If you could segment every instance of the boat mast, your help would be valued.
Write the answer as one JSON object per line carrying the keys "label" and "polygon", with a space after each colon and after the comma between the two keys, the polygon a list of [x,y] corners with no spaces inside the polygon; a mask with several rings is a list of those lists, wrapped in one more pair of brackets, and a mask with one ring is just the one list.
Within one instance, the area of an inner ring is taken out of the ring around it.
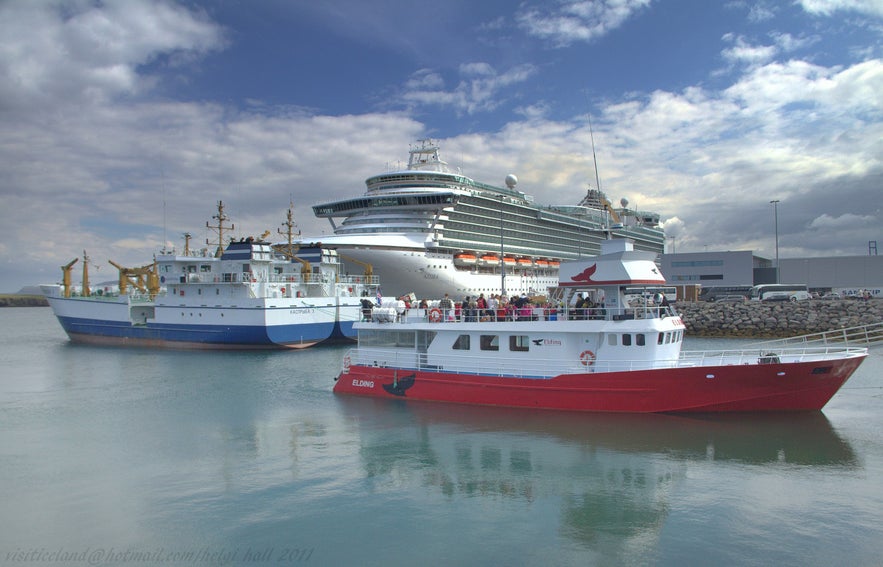
{"label": "boat mast", "polygon": [[[218,214],[213,216],[212,218],[217,220],[218,222],[217,226],[213,226],[206,222],[206,227],[213,230],[217,230],[218,234],[218,246],[216,252],[215,257],[221,257],[223,253],[224,240],[223,235],[225,230],[231,230],[235,229],[235,225],[232,224],[227,228],[224,223],[230,219],[225,215],[223,201],[218,201]],[[205,244],[209,245],[213,243],[207,239]]]}
{"label": "boat mast", "polygon": [[[287,220],[281,225],[287,230],[283,231],[277,228],[277,233],[286,237],[287,242],[281,252],[291,261],[296,261],[302,264],[301,271],[305,276],[309,276],[312,271],[310,263],[306,260],[297,257],[297,252],[301,246],[294,244],[294,236],[300,237],[302,231],[298,230],[295,232],[297,225],[293,217],[293,201],[291,201],[287,213]],[[278,249],[282,246],[273,248]]]}

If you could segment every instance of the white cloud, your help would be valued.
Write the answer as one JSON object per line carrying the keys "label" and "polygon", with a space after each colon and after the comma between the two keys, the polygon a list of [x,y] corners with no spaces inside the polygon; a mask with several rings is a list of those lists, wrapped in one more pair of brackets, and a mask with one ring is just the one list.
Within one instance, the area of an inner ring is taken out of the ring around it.
{"label": "white cloud", "polygon": [[138,68],[161,57],[173,58],[185,54],[200,54],[220,47],[224,43],[221,29],[200,14],[162,0],[136,0],[98,5],[89,2],[57,3],[14,0],[0,4],[0,97],[2,108],[30,108],[60,104],[104,103],[116,96],[137,94],[151,82],[149,78],[139,74]]}
{"label": "white cloud", "polygon": [[[327,221],[314,218],[309,206],[321,201],[349,197],[363,192],[362,180],[407,157],[407,144],[425,135],[426,126],[400,111],[323,117],[303,108],[251,104],[245,112],[221,104],[151,100],[145,65],[171,58],[197,57],[223,44],[223,31],[201,15],[165,2],[132,2],[136,15],[123,14],[120,7],[87,2],[70,5],[77,9],[61,14],[48,2],[7,2],[0,5],[0,190],[4,203],[0,216],[7,237],[0,244],[0,278],[35,266],[26,283],[57,280],[60,266],[87,249],[94,258],[112,259],[125,265],[142,265],[165,239],[180,245],[180,233],[191,230],[197,243],[218,199],[224,200],[241,236],[279,227],[290,198],[294,199],[298,224],[307,235],[330,231]],[[779,197],[782,253],[807,256],[842,249],[825,230],[850,230],[849,240],[867,245],[883,221],[878,202],[883,173],[883,60],[870,58],[858,63],[826,66],[791,56],[814,38],[772,34],[765,54],[742,35],[727,38],[738,66],[731,84],[720,90],[699,86],[634,94],[605,102],[593,120],[602,187],[613,203],[626,196],[634,207],[660,212],[679,252],[700,249],[764,249],[772,232],[769,199]],[[507,173],[517,174],[520,188],[541,203],[576,203],[594,179],[589,130],[582,111],[570,119],[550,119],[555,102],[518,100],[520,118],[495,131],[464,134],[443,140],[444,157],[479,181],[500,184]],[[409,77],[398,100],[411,105],[436,105],[469,115],[492,110],[541,71],[529,64],[504,67],[490,60],[466,60],[452,80],[436,69],[424,68]],[[562,8],[577,22],[589,22],[591,9],[607,29],[650,3],[603,3],[592,7],[570,2]],[[110,21],[126,32],[124,37],[107,30],[107,54],[94,47]],[[20,32],[35,25],[36,34]]]}
{"label": "white cloud", "polygon": [[449,90],[445,88],[445,83],[441,74],[431,69],[422,69],[413,74],[404,84],[404,91],[398,99],[407,105],[430,105],[450,107],[460,113],[471,114],[494,109],[505,100],[505,92],[507,88],[526,81],[537,73],[536,66],[528,64],[517,65],[499,74],[490,64],[484,62],[462,63],[459,68],[460,79],[456,87]]}
{"label": "white cloud", "polygon": [[868,225],[875,222],[878,219],[871,215],[861,215],[849,213],[835,217],[828,214],[823,214],[813,219],[808,225],[808,229],[837,230],[851,228],[864,225]]}
{"label": "white cloud", "polygon": [[560,46],[568,45],[575,42],[585,42],[594,40],[621,26],[627,20],[651,4],[651,0],[572,0],[558,3],[551,8],[547,5],[540,7],[523,6],[516,15],[517,24],[528,34],[543,39],[547,39]]}
{"label": "white cloud", "polygon": [[837,12],[854,12],[872,16],[883,17],[883,3],[878,0],[798,0],[798,4],[806,11],[812,14],[825,16],[829,16]]}

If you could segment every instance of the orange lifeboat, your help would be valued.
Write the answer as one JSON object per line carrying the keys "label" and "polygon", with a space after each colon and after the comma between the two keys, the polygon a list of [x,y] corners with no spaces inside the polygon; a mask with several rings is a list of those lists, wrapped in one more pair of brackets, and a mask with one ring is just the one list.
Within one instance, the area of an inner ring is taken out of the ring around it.
{"label": "orange lifeboat", "polygon": [[550,268],[557,269],[558,269],[560,265],[560,261],[556,260],[549,260],[548,264]]}
{"label": "orange lifeboat", "polygon": [[478,260],[475,254],[469,253],[463,252],[465,253],[459,253],[454,255],[453,260],[455,265],[466,266],[474,265]]}
{"label": "orange lifeboat", "polygon": [[483,254],[480,259],[481,263],[485,265],[495,265],[499,264],[500,260],[499,256],[492,254]]}
{"label": "orange lifeboat", "polygon": [[517,263],[520,268],[525,268],[525,269],[533,267],[533,262],[530,258],[524,257],[517,259]]}
{"label": "orange lifeboat", "polygon": [[504,265],[509,266],[515,266],[517,262],[515,258],[514,257],[510,257],[506,256],[508,257],[504,257]]}
{"label": "orange lifeboat", "polygon": [[538,268],[548,268],[549,266],[549,261],[546,259],[541,258],[536,261],[536,264]]}

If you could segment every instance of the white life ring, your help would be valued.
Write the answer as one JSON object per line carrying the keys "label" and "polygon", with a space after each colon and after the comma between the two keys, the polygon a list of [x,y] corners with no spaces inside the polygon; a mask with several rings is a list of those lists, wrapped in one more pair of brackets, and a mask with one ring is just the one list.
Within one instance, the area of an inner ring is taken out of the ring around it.
{"label": "white life ring", "polygon": [[591,366],[595,363],[596,355],[590,350],[584,350],[579,356],[581,363],[585,366]]}
{"label": "white life ring", "polygon": [[440,309],[436,308],[432,308],[429,313],[429,321],[435,323],[440,322],[442,318],[442,313]]}

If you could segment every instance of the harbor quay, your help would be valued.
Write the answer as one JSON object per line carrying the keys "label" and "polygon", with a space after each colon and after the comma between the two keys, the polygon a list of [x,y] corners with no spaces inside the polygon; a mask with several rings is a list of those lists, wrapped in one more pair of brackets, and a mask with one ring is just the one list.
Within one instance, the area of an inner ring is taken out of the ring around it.
{"label": "harbor quay", "polygon": [[688,336],[734,338],[779,338],[871,324],[883,321],[883,298],[866,300],[811,300],[796,302],[768,302],[748,301],[737,303],[678,302],[675,309],[681,314]]}

